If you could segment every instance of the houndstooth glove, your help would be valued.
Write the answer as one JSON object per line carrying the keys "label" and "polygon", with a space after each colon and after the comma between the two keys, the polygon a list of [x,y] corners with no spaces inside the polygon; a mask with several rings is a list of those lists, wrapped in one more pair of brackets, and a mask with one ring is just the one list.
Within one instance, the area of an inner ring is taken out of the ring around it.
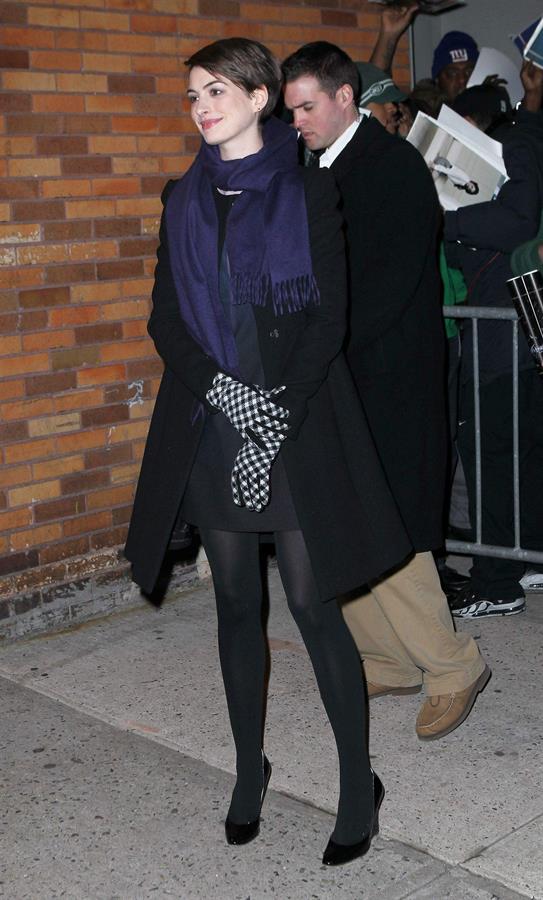
{"label": "houndstooth glove", "polygon": [[251,386],[242,383],[219,371],[205,397],[209,403],[224,413],[231,423],[244,438],[250,437],[259,445],[265,446],[266,434],[271,431],[277,436],[285,437],[288,430],[287,418],[290,412],[269,399],[283,391],[285,387],[277,387],[270,391],[265,391],[257,385]]}
{"label": "houndstooth glove", "polygon": [[238,453],[233,467],[231,479],[232,493],[235,504],[259,512],[263,510],[269,502],[270,496],[270,488],[271,468],[278,454],[285,435],[278,436],[262,428],[259,433],[259,444],[255,443],[252,439],[248,439]]}

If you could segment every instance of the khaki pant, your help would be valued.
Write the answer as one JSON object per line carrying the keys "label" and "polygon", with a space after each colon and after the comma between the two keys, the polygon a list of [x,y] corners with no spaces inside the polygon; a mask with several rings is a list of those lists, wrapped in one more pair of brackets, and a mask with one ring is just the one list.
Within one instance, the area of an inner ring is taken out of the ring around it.
{"label": "khaki pant", "polygon": [[432,696],[460,691],[472,684],[482,672],[485,664],[472,637],[455,631],[446,598],[442,590],[434,560],[431,552],[417,553],[407,564],[389,576],[372,585],[370,591],[355,599],[344,603],[343,614],[363,659],[367,679],[373,683],[396,687],[406,687],[424,684],[427,695]]}

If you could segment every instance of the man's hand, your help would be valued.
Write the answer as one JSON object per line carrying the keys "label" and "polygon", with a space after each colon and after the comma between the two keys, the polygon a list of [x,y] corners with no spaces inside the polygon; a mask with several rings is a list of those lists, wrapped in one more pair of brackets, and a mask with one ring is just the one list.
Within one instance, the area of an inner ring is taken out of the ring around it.
{"label": "man's hand", "polygon": [[381,32],[386,35],[398,39],[404,33],[411,23],[417,13],[419,8],[417,1],[400,5],[386,5],[383,10],[381,16]]}
{"label": "man's hand", "polygon": [[482,83],[484,85],[490,85],[494,87],[506,86],[508,83],[507,79],[501,77],[496,73],[494,74],[490,74],[485,77]]}
{"label": "man's hand", "polygon": [[375,47],[370,58],[369,62],[386,72],[390,73],[395,50],[402,35],[409,26],[419,9],[418,0],[409,0],[409,2],[384,6],[381,15],[380,29]]}
{"label": "man's hand", "polygon": [[528,111],[533,112],[539,112],[541,108],[543,99],[543,70],[530,61],[525,61],[522,67],[520,74],[521,79],[525,92],[522,102],[522,107]]}

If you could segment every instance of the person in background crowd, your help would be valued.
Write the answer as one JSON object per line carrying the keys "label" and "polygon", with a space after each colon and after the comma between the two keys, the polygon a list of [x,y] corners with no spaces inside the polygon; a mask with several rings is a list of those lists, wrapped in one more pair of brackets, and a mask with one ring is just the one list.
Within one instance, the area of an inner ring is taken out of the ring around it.
{"label": "person in background crowd", "polygon": [[432,115],[433,111],[432,106],[421,96],[416,96],[412,93],[403,100],[398,103],[397,133],[399,137],[406,138],[419,112],[425,113],[427,115]]}
{"label": "person in background crowd", "polygon": [[[521,77],[525,91],[520,109],[516,111],[516,121],[521,128],[526,125],[535,125],[539,122],[543,129],[543,69],[530,62],[525,62],[521,71]],[[520,275],[536,269],[543,273],[543,211],[538,233],[535,237],[516,248],[511,255],[511,268],[514,275]]]}
{"label": "person in background crowd", "polygon": [[[517,117],[521,126],[527,122],[538,122],[543,123],[543,70],[531,62],[525,62],[522,69],[521,74],[525,92],[521,107],[517,112]],[[511,255],[511,270],[515,276],[522,275],[529,272],[537,271],[543,275],[543,210],[538,233],[535,237],[516,248]],[[528,564],[526,571],[521,580],[521,585],[525,591],[533,590],[539,591],[543,589],[543,565]]]}
{"label": "person in background crowd", "polygon": [[[285,102],[304,141],[313,152],[321,150],[320,167],[330,167],[341,193],[348,254],[350,299],[347,356],[388,481],[415,550],[414,557],[381,580],[372,581],[369,592],[344,605],[344,613],[364,661],[369,697],[417,693],[423,683],[427,696],[417,718],[416,731],[421,741],[443,737],[464,721],[491,674],[471,636],[456,634],[431,551],[442,544],[444,495],[447,467],[447,431],[445,411],[444,339],[437,260],[437,238],[441,215],[433,182],[422,156],[409,144],[389,134],[377,118],[361,118],[357,106],[360,88],[357,67],[343,50],[325,41],[305,45],[284,61]],[[362,96],[372,87],[363,81]]]}
{"label": "person in background crowd", "polygon": [[405,139],[419,110],[431,114],[431,108],[423,102],[414,100],[402,91],[394,82],[389,74],[370,63],[356,62],[361,81],[366,86],[364,92],[359,101],[359,114],[370,112],[386,129],[390,133]]}
{"label": "person in background crowd", "polygon": [[[503,89],[489,84],[467,89],[455,102],[454,109],[503,144],[504,161],[509,177],[495,200],[471,205],[445,214],[444,236],[448,263],[461,267],[468,289],[469,306],[512,306],[506,283],[511,276],[511,254],[520,244],[537,236],[543,203],[543,116],[524,107],[517,111],[513,125],[504,114]],[[514,546],[512,466],[513,454],[513,409],[511,375],[513,366],[510,323],[481,321],[478,327],[479,342],[480,414],[482,485],[482,542],[491,546],[510,547]],[[523,334],[519,335],[519,386],[521,547],[542,550],[543,519],[540,500],[543,490],[543,390]],[[523,561],[489,556],[474,556],[468,585],[448,595],[453,615],[460,618],[513,615],[526,609],[524,590],[519,582],[525,569]],[[467,480],[471,522],[475,522],[476,484],[474,382],[471,320],[465,320],[461,372],[458,444]],[[542,98],[535,99],[532,73],[523,68],[522,76],[529,84],[530,102],[539,110]]]}
{"label": "person in background crowd", "polygon": [[407,95],[398,88],[389,75],[370,63],[355,62],[359,73],[361,83],[364,87],[361,93],[358,103],[359,113],[368,110],[390,134],[397,134],[400,122],[401,114],[398,103],[407,100]]}
{"label": "person in background crowd", "polygon": [[343,618],[335,596],[375,577],[407,556],[411,547],[390,493],[341,350],[345,332],[345,255],[336,190],[330,173],[298,166],[296,133],[272,114],[280,92],[280,67],[266,46],[243,38],[230,38],[205,46],[188,60],[190,114],[203,140],[195,161],[183,178],[166,186],[149,332],[166,365],[144,454],[126,549],[136,581],[148,592],[153,588],[178,512],[199,530],[212,572],[217,604],[220,660],[235,746],[237,779],[225,824],[227,843],[246,844],[258,835],[261,809],[272,768],[263,751],[266,657],[259,550],[259,534],[273,532],[286,598],[306,645],[336,741],[341,777],[336,825],[322,857],[325,865],[339,865],[366,854],[376,833],[384,788],[369,764],[363,675],[356,647]]}
{"label": "person in background crowd", "polygon": [[[452,31],[445,34],[435,49],[433,59],[431,77],[419,80],[410,95],[413,100],[430,108],[432,116],[436,117],[443,102],[450,104],[466,87],[478,57],[478,47],[471,35],[458,31]],[[369,61],[384,71],[391,73],[393,60],[399,40],[413,21],[418,11],[418,2],[401,4],[387,5],[382,9],[379,35]]]}
{"label": "person in background crowd", "polygon": [[467,89],[460,94],[453,103],[453,109],[474,126],[485,132],[491,129],[494,133],[500,126],[511,124],[513,120],[513,111],[507,90],[498,84],[484,83]]}
{"label": "person in background crowd", "polygon": [[[516,276],[530,272],[537,271],[543,275],[543,211],[537,236],[516,248],[511,255],[511,272]],[[520,581],[521,586],[524,591],[543,591],[543,565],[529,563],[526,567],[526,571]],[[541,74],[543,82],[543,70],[537,69]]]}
{"label": "person in background crowd", "polygon": [[452,31],[445,34],[435,49],[433,59],[431,76],[433,81],[444,96],[444,101],[450,105],[461,92],[465,90],[475,67],[479,53],[477,45],[473,38],[464,32]]}

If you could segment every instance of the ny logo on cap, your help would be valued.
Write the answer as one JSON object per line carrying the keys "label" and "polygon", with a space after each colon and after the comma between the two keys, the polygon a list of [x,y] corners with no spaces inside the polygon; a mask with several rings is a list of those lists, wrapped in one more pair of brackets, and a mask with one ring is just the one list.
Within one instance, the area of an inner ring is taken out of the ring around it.
{"label": "ny logo on cap", "polygon": [[460,49],[450,50],[451,63],[463,62],[468,61],[468,53],[464,48]]}

